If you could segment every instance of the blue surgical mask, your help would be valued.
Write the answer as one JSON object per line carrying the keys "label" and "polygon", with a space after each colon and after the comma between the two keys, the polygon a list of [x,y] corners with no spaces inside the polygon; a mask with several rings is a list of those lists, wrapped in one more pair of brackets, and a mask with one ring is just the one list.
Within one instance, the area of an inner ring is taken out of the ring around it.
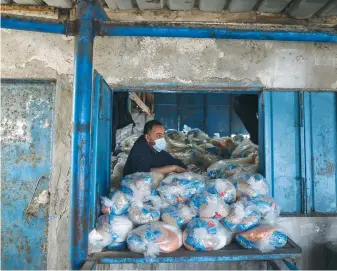
{"label": "blue surgical mask", "polygon": [[155,145],[153,147],[156,151],[160,152],[165,149],[167,144],[166,143],[165,138],[163,138],[155,140]]}

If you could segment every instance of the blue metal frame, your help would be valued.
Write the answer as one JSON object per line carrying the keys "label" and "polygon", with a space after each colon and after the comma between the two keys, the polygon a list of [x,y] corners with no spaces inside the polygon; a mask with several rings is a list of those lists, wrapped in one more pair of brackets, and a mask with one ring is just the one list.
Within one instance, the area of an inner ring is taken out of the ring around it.
{"label": "blue metal frame", "polygon": [[72,155],[72,159],[70,211],[70,233],[69,256],[69,269],[79,269],[87,257],[88,241],[89,215],[89,210],[90,158],[90,131],[91,109],[93,74],[93,42],[94,38],[93,17],[93,4],[89,2],[83,2],[77,3],[76,16],[79,21],[79,26],[78,33],[75,37],[74,71],[73,120]]}
{"label": "blue metal frame", "polygon": [[337,42],[337,32],[306,32],[284,31],[249,30],[213,28],[173,27],[151,26],[119,26],[115,24],[107,23],[100,23],[100,29],[98,34],[102,36],[137,36],[160,37],[189,38],[203,38],[226,39],[264,40],[292,41],[311,42]]}

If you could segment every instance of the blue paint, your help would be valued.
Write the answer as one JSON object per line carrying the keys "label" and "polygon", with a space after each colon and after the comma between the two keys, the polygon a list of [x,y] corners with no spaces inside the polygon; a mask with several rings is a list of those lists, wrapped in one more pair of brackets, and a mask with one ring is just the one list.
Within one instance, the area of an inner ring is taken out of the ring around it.
{"label": "blue paint", "polygon": [[132,263],[136,264],[155,263],[178,263],[185,262],[183,263],[198,262],[209,262],[242,261],[265,260],[271,260],[289,258],[297,258],[298,254],[285,253],[281,254],[277,253],[278,254],[262,254],[258,253],[250,255],[233,255],[211,256],[205,256],[205,253],[199,253],[202,255],[198,256],[188,257],[168,257],[170,256],[165,257],[161,256],[154,258],[145,258],[141,257],[137,258],[130,258],[126,257],[122,258],[110,258],[104,257],[99,260],[100,263],[107,264],[123,264]]}
{"label": "blue paint", "polygon": [[43,270],[47,268],[47,253],[48,221],[49,205],[40,205],[32,215],[26,215],[26,209],[36,190],[35,196],[48,189],[52,168],[52,153],[53,115],[55,88],[55,82],[42,81],[38,82],[11,80],[1,80],[1,105],[2,127],[7,131],[2,133],[1,152],[1,176],[2,186],[1,215],[2,219],[1,228],[1,267],[6,270],[19,269],[26,269]]}
{"label": "blue paint", "polygon": [[91,136],[92,152],[91,167],[90,200],[90,218],[91,222],[90,229],[94,228],[96,219],[100,215],[101,197],[109,195],[110,187],[110,174],[111,152],[112,121],[113,104],[112,101],[112,92],[109,86],[102,77],[102,76],[95,71],[94,74],[94,87],[93,94]]}
{"label": "blue paint", "polygon": [[34,20],[30,18],[23,19],[17,18],[13,18],[1,16],[1,28],[5,28],[19,30],[30,31],[41,32],[57,34],[67,34],[66,29],[67,28],[65,23],[60,21],[52,20],[44,21],[38,20]]}
{"label": "blue paint", "polygon": [[193,128],[198,128],[206,132],[209,136],[213,137],[215,133],[220,133],[221,136],[230,136],[232,132],[237,133],[243,133],[248,134],[242,123],[234,111],[232,112],[232,94],[216,93],[210,93],[206,94],[203,92],[197,94],[195,90],[193,94],[185,93],[185,89],[183,93],[155,93],[155,113],[156,119],[160,120],[167,129],[177,129],[182,130],[184,125],[187,125]]}
{"label": "blue paint", "polygon": [[100,21],[109,21],[109,18],[106,13],[100,1],[95,1],[94,8],[93,13],[94,11],[94,19]]}
{"label": "blue paint", "polygon": [[337,95],[333,92],[327,93],[313,92],[311,93],[304,93],[304,99],[303,103],[304,111],[304,140],[303,144],[305,151],[305,175],[303,175],[306,181],[306,200],[308,212],[337,213],[337,145]]}
{"label": "blue paint", "polygon": [[282,212],[296,213],[301,211],[301,185],[299,181],[301,176],[300,163],[300,142],[299,107],[299,100],[297,92],[263,92],[263,122],[262,127],[264,135],[260,145],[263,149],[264,159],[260,159],[263,164],[262,166],[269,188],[269,194],[275,198],[276,202],[280,205]]}
{"label": "blue paint", "polygon": [[90,177],[90,130],[91,108],[93,74],[93,41],[94,37],[93,24],[93,8],[91,3],[82,1],[77,4],[76,9],[76,14],[79,24],[79,31],[75,38],[75,50],[74,59],[75,65],[74,69],[73,114],[72,160],[71,175],[70,208],[70,229],[69,252],[69,269],[79,269],[87,257],[89,220],[89,212],[90,196],[89,191]]}
{"label": "blue paint", "polygon": [[296,41],[311,42],[337,42],[337,36],[336,32],[305,32],[283,31],[273,31],[251,30],[224,29],[218,28],[201,28],[171,27],[149,26],[117,26],[114,24],[110,24],[100,23],[100,35],[105,36],[136,36],[159,37],[188,38],[203,38],[226,39],[262,40]]}

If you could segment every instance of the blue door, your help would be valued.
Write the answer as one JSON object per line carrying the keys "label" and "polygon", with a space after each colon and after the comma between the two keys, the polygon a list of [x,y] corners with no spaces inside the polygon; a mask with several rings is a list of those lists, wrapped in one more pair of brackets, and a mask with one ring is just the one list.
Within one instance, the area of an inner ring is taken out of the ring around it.
{"label": "blue door", "polygon": [[1,269],[46,269],[48,226],[48,218],[49,204],[39,204],[35,199],[44,190],[48,190],[52,169],[52,151],[53,115],[55,88],[55,81],[34,81],[2,80],[1,90],[2,94],[1,101],[1,191],[2,195],[1,208],[2,217],[1,226]]}
{"label": "blue door", "polygon": [[91,228],[94,228],[96,219],[100,212],[100,197],[108,195],[110,188],[110,173],[111,151],[111,141],[113,104],[113,92],[109,86],[100,74],[94,71],[94,85],[92,98],[93,100],[92,104],[93,106],[91,122],[91,144],[92,148],[91,159],[91,173],[90,196],[90,207],[91,209],[90,214]]}

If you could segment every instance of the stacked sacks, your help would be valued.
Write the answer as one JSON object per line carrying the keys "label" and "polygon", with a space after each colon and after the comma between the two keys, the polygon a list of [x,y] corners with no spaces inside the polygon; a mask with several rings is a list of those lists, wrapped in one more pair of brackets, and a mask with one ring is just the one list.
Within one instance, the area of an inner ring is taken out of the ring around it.
{"label": "stacked sacks", "polygon": [[182,234],[181,230],[177,227],[167,224],[163,222],[156,222],[143,225],[135,229],[128,234],[127,241],[127,245],[130,250],[134,252],[140,253],[147,257],[154,257],[161,253],[169,253],[174,251],[178,249],[182,246]]}
{"label": "stacked sacks", "polygon": [[205,177],[194,173],[188,172],[187,173],[177,174],[172,174],[163,180],[157,189],[162,199],[166,201],[172,205],[187,202],[194,194],[201,193],[205,192]]}
{"label": "stacked sacks", "polygon": [[197,216],[197,212],[192,208],[186,205],[178,205],[176,206],[170,206],[162,210],[162,216],[161,214],[162,221],[163,221],[168,224],[170,224],[176,226],[180,228],[184,228],[191,220]]}
{"label": "stacked sacks", "polygon": [[233,184],[227,180],[225,179],[217,179],[213,180],[210,180],[206,182],[207,191],[212,194],[216,194],[219,197],[223,199],[225,203],[230,204],[234,203],[236,200],[236,190]]}
{"label": "stacked sacks", "polygon": [[124,193],[116,189],[113,189],[110,193],[108,198],[106,197],[102,197],[101,200],[102,208],[101,210],[103,214],[105,214],[122,215],[126,213],[131,205],[131,201],[128,196]]}
{"label": "stacked sacks", "polygon": [[232,239],[232,233],[230,232],[215,219],[198,218],[194,218],[187,226],[183,233],[183,239],[184,245],[188,250],[209,251],[218,250],[222,248],[230,243]]}
{"label": "stacked sacks", "polygon": [[203,193],[194,195],[191,200],[190,205],[196,212],[200,218],[209,218],[220,219],[227,216],[229,212],[229,206],[225,203],[223,199],[214,194],[211,194],[207,192]]}
{"label": "stacked sacks", "polygon": [[233,182],[237,192],[237,196],[240,198],[241,197],[255,198],[261,196],[267,195],[268,191],[268,186],[265,179],[261,174],[255,173],[241,173],[236,175],[229,179]]}

